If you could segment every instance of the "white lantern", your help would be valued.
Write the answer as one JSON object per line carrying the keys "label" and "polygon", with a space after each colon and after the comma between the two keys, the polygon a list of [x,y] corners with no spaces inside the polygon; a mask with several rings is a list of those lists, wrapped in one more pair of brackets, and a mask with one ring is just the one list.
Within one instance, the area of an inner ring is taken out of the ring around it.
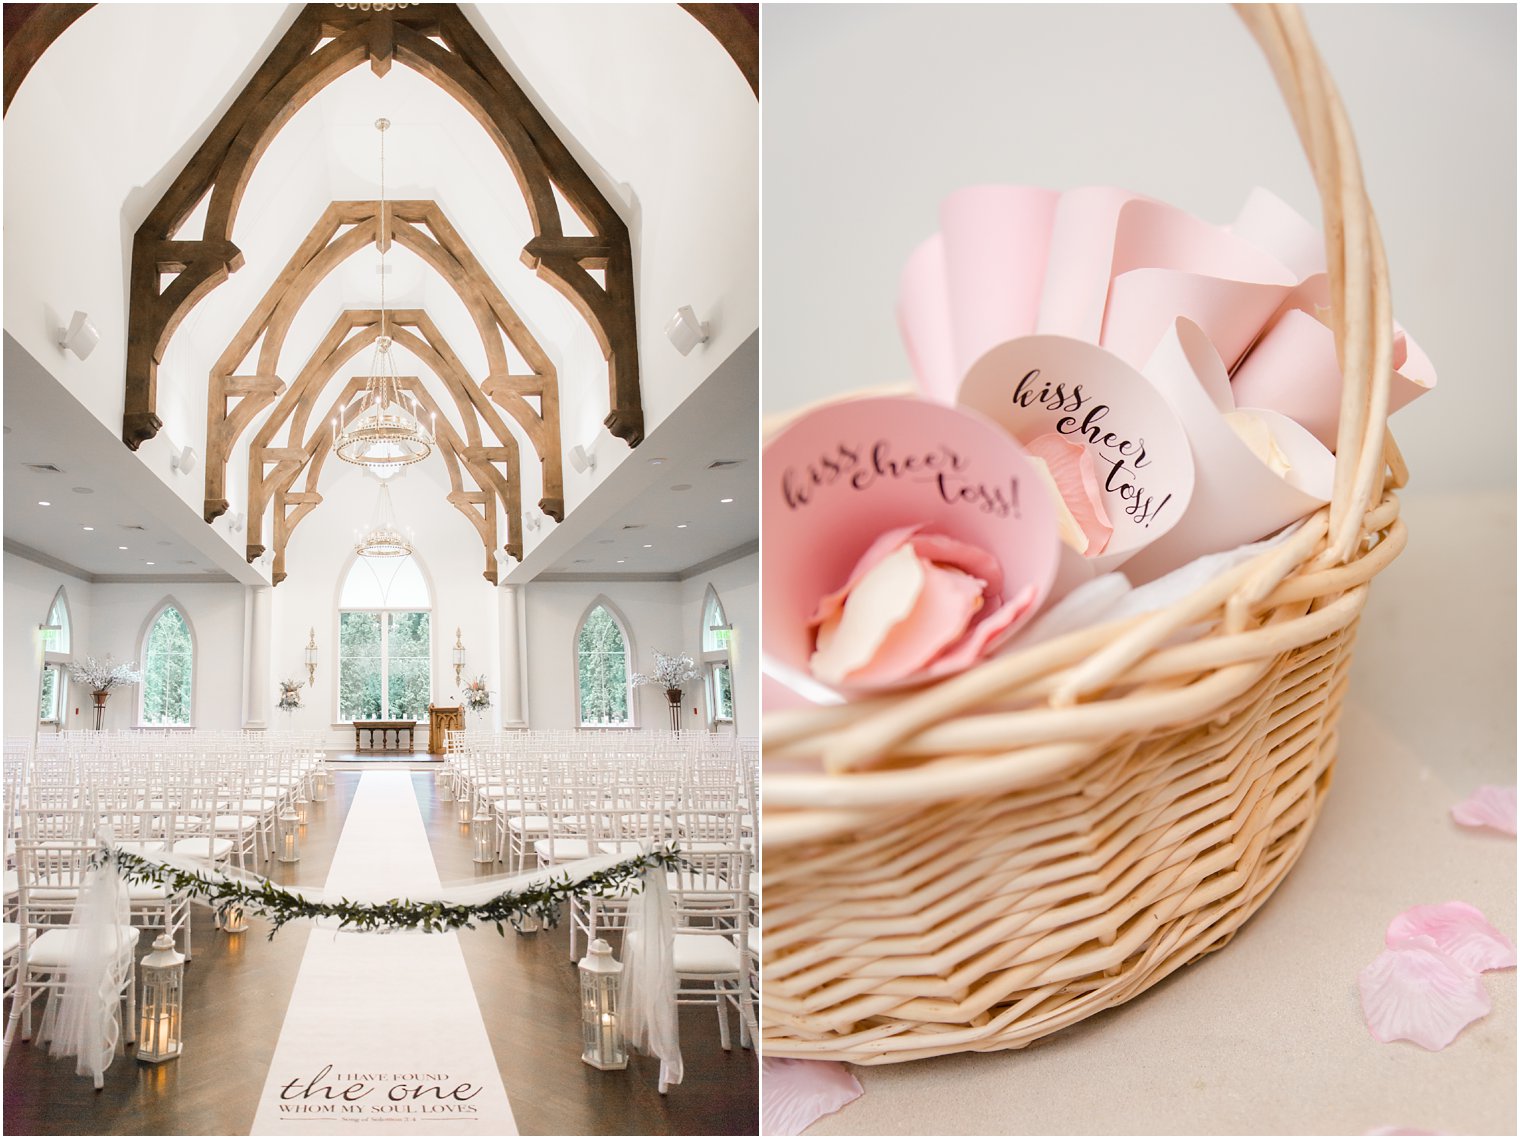
{"label": "white lantern", "polygon": [[182,1051],[181,1028],[183,1004],[183,975],[184,957],[175,950],[173,937],[165,932],[155,940],[152,951],[141,961],[139,968],[144,982],[140,1010],[137,1058],[153,1064],[177,1057]]}
{"label": "white lantern", "polygon": [[277,833],[277,841],[278,861],[288,863],[299,861],[300,855],[299,818],[294,810],[288,804],[278,818]]}
{"label": "white lantern", "polygon": [[618,1007],[618,995],[623,965],[613,957],[611,947],[605,940],[595,939],[588,948],[588,955],[579,962],[582,1004],[583,1062],[600,1070],[620,1070],[626,1068],[628,1059]]}
{"label": "white lantern", "polygon": [[215,913],[215,927],[229,934],[246,932],[249,926],[244,907],[241,903],[235,902],[224,907],[217,909]]}
{"label": "white lantern", "polygon": [[451,773],[445,768],[440,768],[437,782],[438,790],[438,797],[440,802],[451,802],[454,798]]}
{"label": "white lantern", "polygon": [[496,861],[496,829],[493,816],[482,806],[479,812],[474,815],[471,825],[474,850],[474,862],[481,864],[490,864]]}
{"label": "white lantern", "polygon": [[303,826],[307,825],[309,818],[309,813],[308,802],[303,792],[296,800],[294,807],[298,825]]}
{"label": "white lantern", "polygon": [[321,761],[312,778],[312,801],[320,803],[327,800],[328,775],[325,765],[325,761]]}
{"label": "white lantern", "polygon": [[458,801],[458,820],[461,825],[466,825],[470,824],[475,815],[475,811],[469,797],[461,797]]}

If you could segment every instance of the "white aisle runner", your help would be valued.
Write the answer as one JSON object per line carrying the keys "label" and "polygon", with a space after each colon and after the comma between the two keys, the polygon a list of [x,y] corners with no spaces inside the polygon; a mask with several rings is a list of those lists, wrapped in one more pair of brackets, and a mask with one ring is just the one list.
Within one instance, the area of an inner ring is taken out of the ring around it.
{"label": "white aisle runner", "polygon": [[[456,934],[361,934],[320,927],[312,929],[251,1133],[295,1135],[518,1135]],[[363,773],[325,883],[328,894],[384,891],[387,898],[438,888],[439,881],[408,772]]]}

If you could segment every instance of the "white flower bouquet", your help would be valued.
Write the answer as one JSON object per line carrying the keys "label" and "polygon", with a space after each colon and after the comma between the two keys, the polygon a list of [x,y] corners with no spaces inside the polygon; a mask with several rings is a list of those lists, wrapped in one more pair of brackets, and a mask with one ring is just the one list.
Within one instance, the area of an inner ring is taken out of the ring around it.
{"label": "white flower bouquet", "polygon": [[679,693],[686,683],[699,679],[701,675],[690,656],[685,654],[672,656],[655,650],[655,667],[651,673],[635,673],[630,681],[636,686],[654,685],[663,688],[667,694]]}
{"label": "white flower bouquet", "polygon": [[74,681],[88,686],[92,692],[107,692],[115,686],[140,683],[141,677],[134,664],[115,664],[109,655],[103,663],[90,656],[82,662],[72,662],[67,666]]}
{"label": "white flower bouquet", "polygon": [[486,685],[486,679],[483,674],[468,682],[463,688],[461,696],[465,708],[471,713],[481,713],[492,706],[492,696]]}
{"label": "white flower bouquet", "polygon": [[277,706],[280,710],[290,712],[302,707],[300,692],[304,685],[296,679],[286,679],[279,682],[281,691]]}

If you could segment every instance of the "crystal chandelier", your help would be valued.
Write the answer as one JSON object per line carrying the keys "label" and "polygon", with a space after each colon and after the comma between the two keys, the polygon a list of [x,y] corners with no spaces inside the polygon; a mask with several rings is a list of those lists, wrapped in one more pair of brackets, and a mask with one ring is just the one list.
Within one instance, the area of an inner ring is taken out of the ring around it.
{"label": "crystal chandelier", "polygon": [[404,536],[396,525],[389,492],[389,483],[381,480],[374,523],[355,545],[355,549],[359,556],[381,558],[406,556],[413,552],[413,544]]}
{"label": "crystal chandelier", "polygon": [[433,433],[422,423],[414,393],[401,394],[388,326],[385,290],[388,237],[385,189],[384,133],[390,126],[389,120],[381,118],[374,123],[380,134],[380,187],[379,220],[380,276],[380,334],[376,340],[364,391],[339,412],[332,422],[334,452],[344,461],[370,469],[383,479],[395,473],[400,467],[426,459],[433,449]]}

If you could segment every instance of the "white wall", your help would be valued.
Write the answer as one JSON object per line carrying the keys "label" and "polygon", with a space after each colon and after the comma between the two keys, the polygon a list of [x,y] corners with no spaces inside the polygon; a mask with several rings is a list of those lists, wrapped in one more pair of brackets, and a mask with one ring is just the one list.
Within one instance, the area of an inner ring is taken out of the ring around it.
{"label": "white wall", "polygon": [[[120,660],[130,660],[130,645],[118,646],[94,639],[91,627],[93,584],[7,552],[3,558],[3,617],[4,717],[3,732],[6,737],[30,737],[37,713],[40,678],[36,666],[33,632],[46,618],[57,590],[62,586],[66,592],[71,618],[71,657],[78,659],[90,654],[102,659],[109,650]],[[88,726],[91,721],[87,694],[79,717],[72,716],[78,693],[66,709],[65,726]]]}
{"label": "white wall", "polygon": [[[141,663],[149,620],[166,600],[172,600],[186,619],[193,637],[192,726],[199,730],[228,730],[242,727],[246,587],[235,583],[97,583],[93,586],[92,629],[89,645],[76,641],[75,654],[112,652],[117,659]],[[140,685],[114,691],[107,702],[104,728],[123,729],[139,725]]]}
{"label": "white wall", "polygon": [[[338,470],[336,479],[323,481],[324,501],[295,531],[286,549],[286,580],[272,590],[271,676],[265,680],[269,698],[271,729],[328,730],[332,746],[352,746],[352,729],[338,724],[338,606],[340,586],[354,559],[355,532],[368,527],[376,507],[379,485],[359,472]],[[397,522],[404,531],[410,529],[419,560],[432,589],[432,700],[441,706],[458,704],[451,650],[459,628],[466,648],[465,678],[485,673],[492,690],[499,693],[501,674],[498,651],[498,589],[484,580],[484,546],[470,522],[443,500],[443,460],[436,455],[392,480],[391,493]],[[307,679],[304,652],[311,629],[316,631],[318,662],[314,691],[303,688],[303,707],[291,715],[274,711],[281,678]]]}
{"label": "white wall", "polygon": [[[631,669],[636,671],[653,669],[655,650],[671,654],[687,651],[688,640],[682,636],[681,582],[595,581],[591,582],[532,582],[524,587],[527,612],[528,721],[532,729],[570,729],[578,725],[575,637],[582,618],[594,600],[605,596],[624,620],[631,640]],[[639,728],[663,729],[669,726],[666,700],[658,689],[646,687],[635,690],[635,722]],[[691,719],[689,699],[684,706],[684,719]]]}

